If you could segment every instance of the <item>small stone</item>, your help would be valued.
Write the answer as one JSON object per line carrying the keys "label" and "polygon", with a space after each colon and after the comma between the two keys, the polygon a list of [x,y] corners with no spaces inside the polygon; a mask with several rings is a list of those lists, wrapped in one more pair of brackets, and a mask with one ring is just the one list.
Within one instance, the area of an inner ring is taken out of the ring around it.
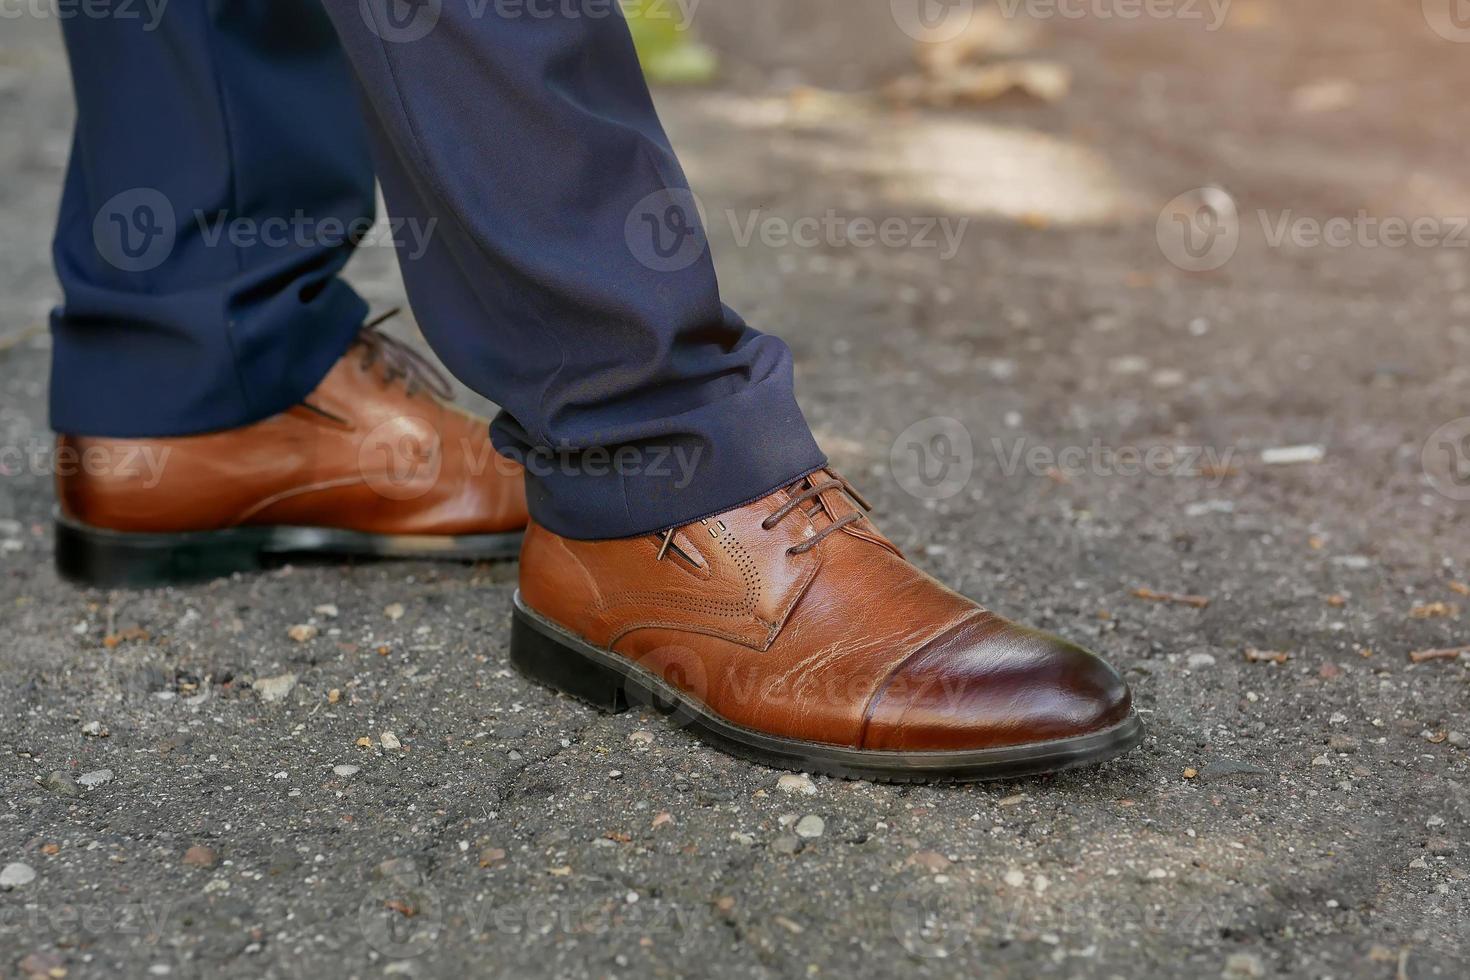
{"label": "small stone", "polygon": [[1359,741],[1355,738],[1344,735],[1332,735],[1328,741],[1328,747],[1333,751],[1341,753],[1353,753],[1357,751],[1359,746]]}
{"label": "small stone", "polygon": [[1185,769],[1183,772],[1183,778],[1188,779],[1193,779],[1197,778],[1199,774],[1197,769],[1191,767]]}
{"label": "small stone", "polygon": [[258,697],[264,702],[271,703],[280,701],[286,698],[297,685],[299,675],[295,673],[289,673],[266,678],[257,679],[252,685]]}
{"label": "small stone", "polygon": [[218,860],[217,852],[206,846],[197,844],[190,847],[183,856],[183,863],[192,867],[203,868],[213,868]]}
{"label": "small stone", "polygon": [[402,747],[401,742],[394,732],[390,731],[384,731],[380,736],[380,744],[383,749],[388,750],[396,750]]}
{"label": "small stone", "polygon": [[333,771],[337,776],[348,777],[355,775],[361,770],[359,766],[347,764],[335,765]]}
{"label": "small stone", "polygon": [[290,627],[287,632],[289,638],[295,642],[304,644],[315,638],[319,634],[319,629],[315,625],[309,624],[297,624]]}
{"label": "small stone", "polygon": [[333,688],[329,690],[327,697],[329,704],[337,704],[341,698],[341,689]]}
{"label": "small stone", "polygon": [[778,779],[777,788],[788,793],[799,794],[811,796],[817,793],[816,786],[810,778],[802,774],[783,774]]}
{"label": "small stone", "polygon": [[644,730],[637,730],[629,735],[629,740],[638,745],[651,745],[656,738],[652,732]]}
{"label": "small stone", "polygon": [[802,845],[801,839],[793,835],[780,835],[773,840],[771,846],[772,850],[779,854],[794,855],[801,849]]}
{"label": "small stone", "polygon": [[338,608],[335,604],[327,603],[316,606],[313,611],[315,614],[323,616],[327,618],[337,618],[339,614]]}
{"label": "small stone", "polygon": [[1446,821],[1442,816],[1436,815],[1431,815],[1426,821],[1426,827],[1433,828],[1444,826]]}
{"label": "small stone", "polygon": [[1165,388],[1179,387],[1188,379],[1184,372],[1174,369],[1160,369],[1151,375],[1151,381],[1155,386]]}
{"label": "small stone", "polygon": [[1470,735],[1457,731],[1451,731],[1447,737],[1448,742],[1452,745],[1459,748],[1465,748],[1470,747]]}
{"label": "small stone", "polygon": [[491,867],[507,860],[507,854],[506,850],[496,847],[488,847],[481,850],[479,856],[479,866],[483,868]]}
{"label": "small stone", "polygon": [[750,846],[754,845],[756,838],[751,834],[739,831],[730,833],[730,840],[744,846]]}
{"label": "small stone", "polygon": [[1003,880],[1006,885],[1010,887],[1017,888],[1024,886],[1026,878],[1023,872],[1014,869],[1009,871],[1003,876]]}
{"label": "small stone", "polygon": [[1429,838],[1425,846],[1430,854],[1436,856],[1448,856],[1454,854],[1458,848],[1457,842],[1450,838],[1440,835],[1436,835]]}
{"label": "small stone", "polygon": [[1266,976],[1266,967],[1259,957],[1250,953],[1234,953],[1227,957],[1222,976],[1228,980],[1247,980]]}
{"label": "small stone", "polygon": [[938,873],[950,867],[951,863],[945,856],[935,851],[920,851],[910,856],[907,863],[913,864],[924,868],[934,873]]}
{"label": "small stone", "polygon": [[357,747],[367,748],[371,748],[373,743],[371,739],[365,736],[357,739],[355,743]]}
{"label": "small stone", "polygon": [[1164,869],[1158,868],[1154,868],[1149,870],[1146,876],[1148,880],[1160,880],[1168,878],[1168,872]]}
{"label": "small stone", "polygon": [[1342,725],[1347,723],[1349,719],[1348,719],[1347,715],[1341,712],[1334,712],[1329,719],[1329,725]]}
{"label": "small stone", "polygon": [[17,965],[20,974],[33,980],[40,978],[48,978],[48,980],[59,980],[67,975],[66,963],[57,953],[49,951],[36,951],[25,956]]}
{"label": "small stone", "polygon": [[1323,445],[1300,445],[1269,448],[1261,452],[1261,462],[1265,465],[1310,465],[1322,462],[1327,451]]}
{"label": "small stone", "polygon": [[99,721],[94,720],[86,723],[82,726],[81,731],[85,736],[99,738],[105,738],[110,736],[110,731],[102,725]]}
{"label": "small stone", "polygon": [[90,789],[111,782],[114,778],[113,770],[105,768],[85,773],[78,777],[78,781],[83,787]]}
{"label": "small stone", "polygon": [[825,821],[818,815],[806,815],[796,823],[795,831],[798,836],[805,839],[814,839],[822,837],[825,831]]}
{"label": "small stone", "polygon": [[801,935],[804,931],[804,927],[798,923],[785,916],[778,915],[773,918],[774,922],[794,935]]}
{"label": "small stone", "polygon": [[72,779],[69,774],[63,771],[53,771],[43,778],[41,782],[42,787],[58,795],[72,797],[81,795],[81,790]]}
{"label": "small stone", "polygon": [[1412,869],[1427,869],[1428,865],[1423,857],[1412,859],[1407,866]]}
{"label": "small stone", "polygon": [[400,603],[395,602],[385,607],[383,611],[385,616],[391,621],[396,621],[402,618],[405,613],[405,607]]}
{"label": "small stone", "polygon": [[0,890],[8,890],[26,885],[33,881],[36,877],[36,871],[28,865],[20,862],[6,864],[0,871]]}
{"label": "small stone", "polygon": [[1187,658],[1187,666],[1192,670],[1199,669],[1210,666],[1214,666],[1217,662],[1215,657],[1208,653],[1202,652],[1198,652],[1189,655]]}

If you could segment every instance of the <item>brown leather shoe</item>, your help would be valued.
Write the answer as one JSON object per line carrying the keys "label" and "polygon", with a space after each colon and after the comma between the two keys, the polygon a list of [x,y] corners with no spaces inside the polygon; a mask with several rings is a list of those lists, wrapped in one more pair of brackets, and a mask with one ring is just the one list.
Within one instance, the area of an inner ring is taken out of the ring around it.
{"label": "brown leather shoe", "polygon": [[387,556],[473,560],[515,557],[528,519],[522,468],[494,453],[487,422],[445,405],[449,383],[409,348],[369,327],[303,403],[266,420],[236,429],[190,437],[123,439],[59,436],[57,451],[57,566],[63,576],[86,585],[142,587],[204,579],[260,568],[279,555]]}
{"label": "brown leather shoe", "polygon": [[842,479],[822,471],[754,503],[662,535],[594,542],[564,539],[532,524],[523,549],[511,648],[512,662],[528,676],[615,712],[636,704],[654,706],[718,747],[777,767],[891,781],[998,778],[1068,768],[1112,757],[1138,744],[1144,733],[1123,679],[1100,658],[1059,638],[1010,623],[946,588],[908,563],[858,508],[861,500]]}

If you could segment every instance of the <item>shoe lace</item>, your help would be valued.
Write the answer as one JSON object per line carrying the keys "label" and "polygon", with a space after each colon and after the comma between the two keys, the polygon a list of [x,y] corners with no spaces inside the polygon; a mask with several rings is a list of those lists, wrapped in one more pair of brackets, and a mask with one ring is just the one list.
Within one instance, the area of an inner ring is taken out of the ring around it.
{"label": "shoe lace", "polygon": [[[765,530],[773,530],[776,525],[805,504],[813,504],[806,511],[808,517],[813,517],[823,509],[818,497],[829,490],[839,490],[861,509],[851,512],[819,529],[811,538],[787,549],[787,555],[796,556],[809,552],[829,537],[850,526],[864,520],[873,507],[847,480],[834,473],[819,483],[806,478],[787,487],[787,491],[793,495],[763,520],[761,526]],[[674,543],[675,528],[670,528],[658,536],[661,544],[656,560],[662,561],[670,549],[684,554]],[[811,486],[802,486],[809,481]]]}
{"label": "shoe lace", "polygon": [[805,554],[820,545],[824,540],[851,525],[861,522],[872,509],[872,505],[855,490],[847,480],[835,475],[819,482],[809,481],[811,485],[799,490],[801,483],[794,484],[787,490],[794,495],[764,519],[761,526],[766,530],[772,530],[782,520],[809,502],[814,505],[805,511],[810,518],[819,512],[822,506],[818,498],[827,491],[837,490],[848,496],[861,509],[850,512],[820,528],[811,538],[787,549],[787,554],[793,556]]}
{"label": "shoe lace", "polygon": [[358,336],[358,342],[363,348],[361,364],[365,370],[377,362],[383,365],[385,379],[389,382],[402,378],[407,391],[411,396],[422,387],[444,401],[452,401],[455,396],[452,384],[446,375],[415,349],[377,328],[400,312],[399,308],[394,308],[366,323]]}

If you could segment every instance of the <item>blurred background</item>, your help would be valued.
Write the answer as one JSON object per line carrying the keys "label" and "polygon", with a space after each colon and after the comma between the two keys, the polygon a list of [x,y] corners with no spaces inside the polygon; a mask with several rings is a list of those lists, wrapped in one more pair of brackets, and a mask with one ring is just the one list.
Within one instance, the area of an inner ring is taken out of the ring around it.
{"label": "blurred background", "polygon": [[[789,783],[631,718],[597,719],[504,671],[504,620],[514,572],[413,565],[299,569],[258,581],[139,596],[78,594],[49,571],[51,497],[44,467],[45,314],[57,297],[46,251],[69,140],[70,93],[54,17],[15,5],[0,27],[0,443],[13,449],[0,482],[0,678],[10,813],[0,812],[0,847],[17,854],[53,837],[69,843],[36,885],[43,906],[122,886],[190,914],[150,940],[32,926],[0,936],[0,974],[29,953],[64,970],[217,967],[288,974],[680,975],[696,962],[741,977],[913,971],[926,975],[1464,977],[1470,922],[1470,624],[1470,180],[1465,163],[1470,4],[1450,0],[641,0],[627,8],[661,111],[703,205],[727,302],[794,348],[801,402],[832,459],[879,504],[878,521],[921,566],[1001,612],[1079,638],[1125,670],[1152,732],[1146,747],[1100,772],[967,790]],[[390,724],[417,750],[356,782],[286,800],[270,774],[343,756],[366,721],[316,718],[307,699],[277,710],[225,697],[204,718],[127,690],[300,671],[303,691],[354,686],[378,728]],[[364,938],[354,914],[379,862],[410,855],[441,902],[433,944],[400,960]],[[391,659],[293,649],[278,629],[327,601],[341,608],[344,641],[398,644]],[[117,770],[117,782],[76,804],[46,796],[34,778],[61,764]],[[390,248],[364,247],[348,274],[377,307],[404,301]],[[207,838],[238,863],[210,893],[178,870],[177,852]],[[552,928],[507,931],[453,911],[507,904],[552,915]],[[247,794],[241,834],[218,809],[222,784]],[[631,895],[674,921],[673,934],[628,919]],[[80,740],[76,721],[107,712],[115,737]],[[558,913],[590,909],[601,931],[568,927]],[[815,840],[789,830],[807,813],[826,821]],[[108,842],[95,859],[67,856],[98,835]],[[154,638],[99,650],[130,627]],[[156,813],[128,794],[163,787]],[[391,601],[409,608],[401,623],[378,614]]]}

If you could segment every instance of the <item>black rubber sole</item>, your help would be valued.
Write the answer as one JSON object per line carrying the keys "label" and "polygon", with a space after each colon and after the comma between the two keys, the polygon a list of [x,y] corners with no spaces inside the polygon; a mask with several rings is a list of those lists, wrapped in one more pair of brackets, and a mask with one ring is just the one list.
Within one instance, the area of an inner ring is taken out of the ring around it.
{"label": "black rubber sole", "polygon": [[1078,737],[1018,746],[949,752],[902,752],[865,750],[786,738],[749,729],[726,720],[657,675],[616,654],[595,647],[529,609],[515,593],[510,658],[514,667],[531,679],[579,699],[604,712],[619,713],[636,706],[653,708],[706,742],[733,755],[781,769],[884,782],[964,782],[1015,778],[1098,764],[1136,747],[1144,737],[1144,725],[1135,713],[1110,729]]}
{"label": "black rubber sole", "polygon": [[58,514],[55,519],[55,562],[59,575],[75,584],[103,588],[144,588],[191,583],[270,568],[293,556],[388,558],[469,561],[510,559],[519,556],[522,532],[459,536],[384,535],[327,528],[273,526],[232,528],[212,531],[157,534],[121,532],[92,527]]}

